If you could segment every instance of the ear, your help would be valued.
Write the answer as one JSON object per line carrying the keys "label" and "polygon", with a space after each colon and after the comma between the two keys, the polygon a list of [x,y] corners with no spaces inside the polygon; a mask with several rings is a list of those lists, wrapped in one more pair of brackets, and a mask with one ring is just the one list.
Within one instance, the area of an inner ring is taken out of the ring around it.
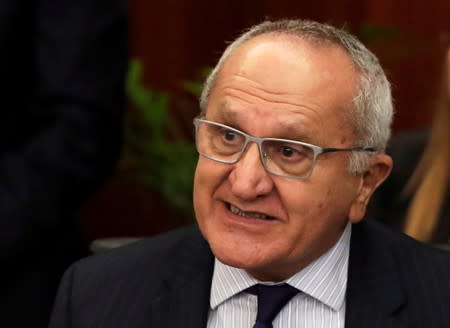
{"label": "ear", "polygon": [[360,176],[360,186],[357,195],[352,204],[349,213],[349,219],[352,223],[356,223],[362,220],[365,214],[368,202],[376,189],[390,174],[393,164],[391,157],[383,153],[379,153],[372,157],[370,166],[368,170]]}

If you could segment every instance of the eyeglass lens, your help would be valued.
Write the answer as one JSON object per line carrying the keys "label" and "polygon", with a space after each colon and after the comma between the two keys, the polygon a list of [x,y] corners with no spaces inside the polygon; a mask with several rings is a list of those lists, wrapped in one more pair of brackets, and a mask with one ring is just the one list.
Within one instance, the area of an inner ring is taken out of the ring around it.
{"label": "eyeglass lens", "polygon": [[[303,144],[274,139],[264,139],[261,144],[261,154],[262,160],[267,170],[275,175],[301,177],[309,174],[314,162],[314,153],[313,149]],[[234,163],[238,161],[245,150],[248,140],[245,134],[239,131],[220,125],[209,122],[199,121],[197,124],[197,146],[199,153],[211,159],[225,163]]]}

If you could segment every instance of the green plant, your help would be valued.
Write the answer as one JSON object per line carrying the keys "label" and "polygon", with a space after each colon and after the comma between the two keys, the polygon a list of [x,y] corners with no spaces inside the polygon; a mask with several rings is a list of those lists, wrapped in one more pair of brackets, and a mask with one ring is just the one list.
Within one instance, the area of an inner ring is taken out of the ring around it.
{"label": "green plant", "polygon": [[169,112],[171,98],[168,93],[151,90],[145,87],[141,81],[141,77],[143,68],[141,62],[137,60],[131,60],[126,87],[126,91],[131,107],[127,114],[125,125],[125,148],[124,155],[126,176],[160,194],[167,202],[170,207],[181,211],[189,217],[193,217],[192,202],[192,190],[193,178],[197,157],[194,142],[176,132],[181,130],[180,122],[172,117]]}

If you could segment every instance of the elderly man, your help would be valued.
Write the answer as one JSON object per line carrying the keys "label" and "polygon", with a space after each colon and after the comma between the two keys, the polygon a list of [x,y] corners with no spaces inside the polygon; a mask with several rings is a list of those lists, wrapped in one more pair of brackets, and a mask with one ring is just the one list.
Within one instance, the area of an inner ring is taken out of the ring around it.
{"label": "elderly man", "polygon": [[199,158],[194,183],[194,204],[198,225],[185,228],[81,261],[69,269],[61,285],[53,316],[51,327],[236,327],[448,327],[450,323],[450,256],[442,251],[431,249],[405,236],[387,230],[378,224],[362,221],[369,198],[390,172],[393,162],[383,151],[389,138],[392,113],[390,86],[376,57],[354,38],[345,32],[316,22],[291,20],[262,23],[253,27],[230,45],[207,80],[201,99],[202,113],[194,121]]}

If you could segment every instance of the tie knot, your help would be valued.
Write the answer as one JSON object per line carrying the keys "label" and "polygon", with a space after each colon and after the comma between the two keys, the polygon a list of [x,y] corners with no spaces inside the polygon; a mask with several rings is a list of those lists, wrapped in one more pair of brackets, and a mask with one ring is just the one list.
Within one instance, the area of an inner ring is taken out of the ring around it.
{"label": "tie knot", "polygon": [[271,328],[273,321],[283,307],[298,293],[297,289],[287,284],[284,283],[279,285],[269,285],[257,284],[245,290],[250,293],[258,296],[258,308],[256,322],[253,328]]}

